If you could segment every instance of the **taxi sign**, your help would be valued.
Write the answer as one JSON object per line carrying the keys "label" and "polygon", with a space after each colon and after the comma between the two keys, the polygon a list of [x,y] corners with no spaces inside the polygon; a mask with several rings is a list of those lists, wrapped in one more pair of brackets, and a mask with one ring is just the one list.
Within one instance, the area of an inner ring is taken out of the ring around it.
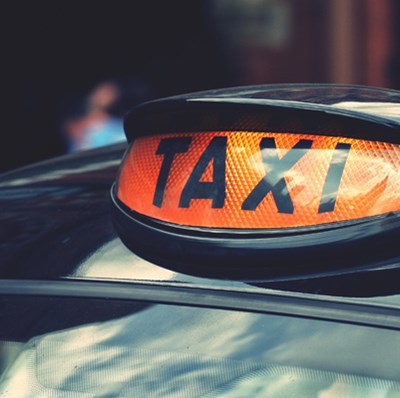
{"label": "taxi sign", "polygon": [[117,197],[132,210],[155,219],[186,226],[213,228],[259,229],[310,226],[374,216],[400,210],[400,145],[337,137],[261,132],[206,132],[202,133],[170,134],[139,138],[134,142],[121,171],[117,188]]}
{"label": "taxi sign", "polygon": [[[273,88],[260,90],[264,94],[248,99],[240,90],[229,95],[224,92],[168,99],[144,105],[127,115],[125,126],[130,145],[122,162],[117,180],[112,192],[116,213],[116,226],[123,241],[138,254],[174,269],[203,275],[244,278],[321,271],[389,262],[398,257],[393,235],[398,232],[400,204],[400,139],[398,122],[370,112],[366,114],[326,104],[284,100],[294,92],[309,95],[311,88],[289,86],[280,91],[280,99],[268,99],[268,92],[273,98],[276,93]],[[359,88],[356,92],[361,96],[366,89]],[[244,259],[251,263],[243,266]]]}

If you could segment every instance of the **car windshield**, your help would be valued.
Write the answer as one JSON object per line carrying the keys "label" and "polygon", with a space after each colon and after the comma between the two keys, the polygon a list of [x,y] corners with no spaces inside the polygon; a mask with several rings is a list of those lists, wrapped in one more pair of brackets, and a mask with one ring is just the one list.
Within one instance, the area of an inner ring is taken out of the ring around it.
{"label": "car windshield", "polygon": [[400,335],[395,331],[300,318],[214,309],[133,302],[111,302],[104,300],[89,300],[15,296],[1,298],[2,304],[8,303],[7,320],[3,318],[1,323],[0,360],[2,375],[0,379],[0,395],[6,396],[12,390],[25,397],[133,397],[202,397],[241,398],[282,397],[310,398],[355,397],[392,398],[400,396],[400,377],[397,366],[400,355]]}

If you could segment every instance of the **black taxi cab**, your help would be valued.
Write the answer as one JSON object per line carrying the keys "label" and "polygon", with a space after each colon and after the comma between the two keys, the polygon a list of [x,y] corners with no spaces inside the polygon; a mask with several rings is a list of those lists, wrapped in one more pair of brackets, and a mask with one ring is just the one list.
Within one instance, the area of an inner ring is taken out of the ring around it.
{"label": "black taxi cab", "polygon": [[136,397],[307,398],[400,397],[400,251],[398,243],[400,227],[400,92],[370,87],[318,85],[278,85],[217,90],[158,100],[140,105],[127,114],[124,125],[128,143],[68,155],[3,174],[0,179],[0,397]]}

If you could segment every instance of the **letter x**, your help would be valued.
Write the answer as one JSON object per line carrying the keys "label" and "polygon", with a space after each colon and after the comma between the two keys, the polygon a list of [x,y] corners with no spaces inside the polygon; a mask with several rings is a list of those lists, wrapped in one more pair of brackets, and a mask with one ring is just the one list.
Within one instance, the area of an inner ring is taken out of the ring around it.
{"label": "letter x", "polygon": [[292,214],[294,210],[294,206],[289,193],[284,176],[291,167],[312,147],[312,140],[301,140],[280,159],[278,156],[275,140],[274,138],[263,138],[260,143],[260,149],[264,167],[266,174],[245,200],[242,205],[242,210],[255,210],[268,193],[271,192],[274,198],[279,213],[285,213]]}

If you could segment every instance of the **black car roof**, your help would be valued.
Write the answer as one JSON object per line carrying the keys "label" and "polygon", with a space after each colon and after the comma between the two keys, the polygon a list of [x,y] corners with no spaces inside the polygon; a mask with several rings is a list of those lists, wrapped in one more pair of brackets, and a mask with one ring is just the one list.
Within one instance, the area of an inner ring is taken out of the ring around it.
{"label": "black car roof", "polygon": [[[201,278],[170,271],[142,259],[126,249],[116,234],[111,220],[109,192],[125,149],[125,144],[62,157],[4,174],[0,181],[1,220],[0,267],[0,293],[11,294],[73,295],[83,297],[105,296],[130,299],[140,296],[167,302],[183,302],[195,305],[234,307],[258,311],[264,310],[282,313],[299,312],[298,305],[314,317],[338,317],[343,320],[356,321],[356,313],[362,318],[367,312],[376,324],[384,324],[390,318],[390,325],[399,327],[400,291],[398,284],[399,271],[396,267],[382,271],[378,269],[367,272],[355,272],[328,278],[310,278],[299,281],[277,281],[273,283],[262,281],[237,281]],[[197,289],[194,297],[190,292],[192,287]],[[338,310],[337,303],[341,303],[342,313]]]}

